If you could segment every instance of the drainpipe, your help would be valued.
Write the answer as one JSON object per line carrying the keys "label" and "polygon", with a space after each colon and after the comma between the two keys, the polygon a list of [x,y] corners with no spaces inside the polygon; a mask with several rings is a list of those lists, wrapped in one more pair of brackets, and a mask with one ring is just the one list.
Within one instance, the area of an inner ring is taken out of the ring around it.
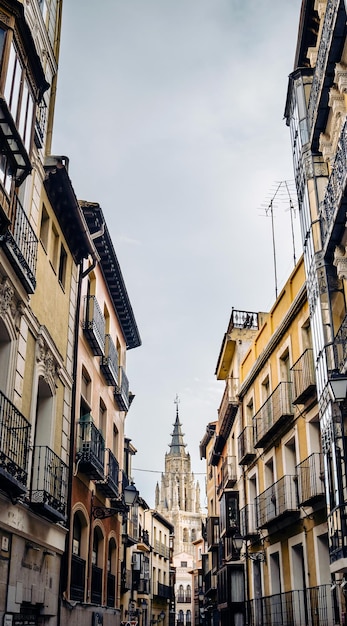
{"label": "drainpipe", "polygon": [[74,463],[75,431],[76,393],[77,364],[78,360],[78,342],[80,318],[82,283],[83,279],[96,267],[99,258],[95,250],[92,256],[92,264],[83,271],[83,265],[84,259],[81,259],[79,266],[79,271],[77,292],[74,334],[73,363],[72,375],[71,402],[70,437],[69,454],[68,477],[67,502],[67,521],[66,525],[68,530],[65,541],[65,550],[62,557],[60,583],[60,602],[58,602],[59,611],[58,612],[58,626],[61,626],[60,603],[67,589],[69,549],[69,542],[71,531],[71,514],[72,490]]}

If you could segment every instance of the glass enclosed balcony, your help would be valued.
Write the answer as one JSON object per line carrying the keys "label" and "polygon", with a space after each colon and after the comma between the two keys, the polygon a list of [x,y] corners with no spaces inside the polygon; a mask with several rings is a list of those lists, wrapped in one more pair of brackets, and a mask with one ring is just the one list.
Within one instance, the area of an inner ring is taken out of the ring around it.
{"label": "glass enclosed balcony", "polygon": [[26,493],[27,489],[28,455],[29,451],[31,425],[26,419],[2,392],[0,392],[0,484],[4,489],[15,497]]}
{"label": "glass enclosed balcony", "polygon": [[236,457],[229,455],[223,459],[220,474],[220,478],[217,490],[219,492],[224,489],[229,488],[235,485],[237,479],[236,466]]}

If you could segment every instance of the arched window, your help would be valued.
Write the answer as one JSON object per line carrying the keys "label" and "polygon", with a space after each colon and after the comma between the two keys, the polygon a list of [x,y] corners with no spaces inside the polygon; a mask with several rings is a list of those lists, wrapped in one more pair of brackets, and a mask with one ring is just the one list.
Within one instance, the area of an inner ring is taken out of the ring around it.
{"label": "arched window", "polygon": [[192,598],[191,590],[191,586],[188,584],[186,588],[186,602],[189,603],[191,602],[191,596]]}
{"label": "arched window", "polygon": [[184,588],[182,584],[180,584],[178,589],[178,593],[177,602],[179,602],[177,603],[184,602]]}
{"label": "arched window", "polygon": [[179,610],[178,615],[177,626],[183,626],[184,622],[184,614],[183,610]]}
{"label": "arched window", "polygon": [[117,557],[116,544],[114,538],[110,538],[108,549],[107,574],[107,606],[115,607],[116,593],[116,583],[117,561]]}
{"label": "arched window", "polygon": [[196,539],[196,529],[193,528],[191,531],[191,541],[195,541]]}
{"label": "arched window", "polygon": [[188,542],[189,540],[189,535],[188,530],[187,528],[183,528],[183,542]]}
{"label": "arched window", "polygon": [[191,611],[189,610],[187,610],[186,615],[186,626],[190,626],[191,624]]}

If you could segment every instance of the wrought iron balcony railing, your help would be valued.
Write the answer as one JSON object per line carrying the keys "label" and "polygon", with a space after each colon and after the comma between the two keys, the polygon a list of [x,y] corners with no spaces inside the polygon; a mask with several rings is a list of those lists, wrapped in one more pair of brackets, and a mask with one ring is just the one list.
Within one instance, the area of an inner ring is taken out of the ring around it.
{"label": "wrought iron balcony railing", "polygon": [[119,371],[118,358],[118,353],[115,345],[110,334],[105,334],[105,355],[101,356],[100,365],[101,370],[108,385],[113,386],[117,386],[118,384]]}
{"label": "wrought iron balcony railing", "polygon": [[129,396],[129,382],[124,369],[122,366],[119,366],[119,377],[120,383],[116,386],[114,394],[120,410],[124,411],[128,410],[130,405]]}
{"label": "wrought iron balcony railing", "polygon": [[10,260],[15,271],[19,279],[28,293],[34,293],[36,286],[36,267],[37,259],[38,239],[21,204],[16,194],[13,201],[12,214],[12,222],[5,234],[0,235],[0,241],[7,256]]}
{"label": "wrought iron balcony railing", "polygon": [[253,418],[254,436],[254,447],[264,447],[276,437],[282,430],[283,425],[287,426],[292,423],[293,414],[293,410],[291,398],[292,384],[289,382],[281,382],[275,389]]}
{"label": "wrought iron balcony railing", "polygon": [[85,581],[86,567],[86,561],[78,556],[76,555],[72,555],[71,560],[71,572],[70,595],[70,599],[74,601],[83,602],[84,600]]}
{"label": "wrought iron balcony railing", "polygon": [[335,336],[333,344],[333,351],[335,363],[336,368],[338,369],[340,373],[346,373],[347,359],[347,314],[343,320]]}
{"label": "wrought iron balcony railing", "polygon": [[265,528],[274,521],[287,516],[297,517],[299,513],[297,499],[296,476],[286,475],[280,479],[255,498],[256,511],[257,517],[257,528]]}
{"label": "wrought iron balcony railing", "polygon": [[30,439],[31,425],[10,400],[0,391],[0,484],[8,491],[15,496],[26,493],[27,485],[28,455]]}
{"label": "wrought iron balcony railing", "polygon": [[244,311],[233,309],[232,311],[228,329],[229,334],[233,328],[243,329],[248,328],[254,330],[258,330],[259,326],[258,314],[255,312]]}
{"label": "wrought iron balcony railing", "polygon": [[91,415],[85,415],[78,423],[77,448],[77,458],[78,470],[84,473],[94,480],[104,480],[105,445],[104,440],[101,432],[96,427],[93,422]]}
{"label": "wrought iron balcony railing", "polygon": [[157,582],[157,584],[154,584],[153,589],[153,595],[154,595],[160,598],[171,599],[172,595],[172,587],[168,585],[167,585]]}
{"label": "wrought iron balcony railing", "polygon": [[313,356],[313,350],[310,348],[305,350],[301,356],[291,368],[293,387],[293,395],[292,404],[304,404],[309,399],[313,397],[314,399],[316,392],[316,385]]}
{"label": "wrought iron balcony railing", "polygon": [[321,233],[323,248],[331,234],[333,228],[338,214],[341,209],[341,203],[345,190],[347,182],[347,119],[342,128],[337,148],[334,162],[326,189],[323,201],[321,207]]}
{"label": "wrought iron balcony railing", "polygon": [[66,521],[67,490],[68,468],[58,455],[53,452],[49,447],[43,446],[36,446],[34,449],[30,500],[31,506],[38,510],[45,516],[55,521]]}
{"label": "wrought iron balcony railing", "polygon": [[256,453],[254,446],[253,430],[253,426],[246,426],[241,433],[238,438],[238,461],[240,465],[246,465],[255,459]]}
{"label": "wrought iron balcony railing", "polygon": [[219,492],[224,489],[234,486],[237,480],[236,465],[236,457],[229,455],[223,459],[222,463],[219,483],[217,487],[217,491]]}
{"label": "wrought iron balcony railing", "polygon": [[257,527],[257,521],[256,504],[249,504],[244,507],[240,509],[240,532],[242,536],[246,538],[250,538],[259,534]]}
{"label": "wrought iron balcony railing", "polygon": [[111,498],[117,498],[119,494],[119,480],[120,476],[119,471],[119,463],[114,455],[110,449],[106,448],[105,451],[106,468],[104,472],[104,480],[96,480],[96,484],[98,489],[105,497]]}
{"label": "wrought iron balcony railing", "polygon": [[328,626],[342,624],[339,605],[330,584],[287,592],[258,598],[248,601],[247,606],[248,623],[252,626],[300,626],[304,624],[308,626]]}
{"label": "wrought iron balcony railing", "polygon": [[230,376],[226,381],[226,385],[220,407],[218,410],[218,418],[220,426],[219,429],[219,434],[227,439],[229,435],[238,410],[239,402],[237,398],[238,380]]}
{"label": "wrought iron balcony railing", "polygon": [[168,559],[170,555],[170,551],[169,546],[167,546],[163,543],[161,541],[155,540],[153,545],[153,549],[156,553],[165,558]]}
{"label": "wrought iron balcony railing", "polygon": [[331,49],[331,44],[334,33],[334,27],[336,22],[340,1],[341,0],[327,0],[327,4],[324,19],[320,42],[318,52],[308,106],[308,117],[310,130],[313,128],[315,116],[316,116],[319,109],[318,103],[321,95],[326,77],[326,71],[329,53]]}
{"label": "wrought iron balcony railing", "polygon": [[323,469],[323,453],[313,453],[303,461],[296,467],[298,483],[298,499],[299,505],[306,505],[320,499],[325,500],[324,470]]}
{"label": "wrought iron balcony railing", "polygon": [[95,296],[85,296],[85,311],[84,320],[82,326],[94,355],[99,356],[103,356],[105,347],[105,320],[99,304]]}

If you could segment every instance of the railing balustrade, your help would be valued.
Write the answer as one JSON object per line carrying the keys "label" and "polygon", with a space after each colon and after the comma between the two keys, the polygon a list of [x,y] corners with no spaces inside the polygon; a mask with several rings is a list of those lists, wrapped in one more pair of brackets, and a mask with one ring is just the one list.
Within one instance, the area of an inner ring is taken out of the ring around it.
{"label": "railing balustrade", "polygon": [[103,373],[108,384],[114,386],[118,385],[119,375],[118,352],[110,334],[105,334],[105,355],[101,357],[101,369]]}
{"label": "railing balustrade", "polygon": [[267,399],[258,412],[253,416],[254,436],[254,443],[255,447],[263,447],[268,441],[277,426],[281,423],[283,418],[293,416],[293,409],[291,400],[292,382],[280,382],[273,392]]}
{"label": "railing balustrade", "polygon": [[85,296],[85,318],[82,326],[88,338],[88,340],[92,348],[95,355],[103,356],[105,345],[105,319],[99,304],[95,296],[93,295]]}
{"label": "railing balustrade", "polygon": [[31,493],[31,503],[35,505],[43,505],[49,507],[51,514],[55,514],[63,519],[66,518],[67,478],[68,467],[57,454],[55,454],[48,446],[37,446],[34,448]]}
{"label": "railing balustrade", "polygon": [[27,482],[28,456],[31,425],[10,400],[0,391],[0,473],[5,479],[9,481],[14,492],[25,493]]}
{"label": "railing balustrade", "polygon": [[312,348],[308,348],[304,352],[291,368],[293,385],[293,403],[298,404],[303,403],[310,395],[316,387],[315,373],[314,369],[313,352]]}
{"label": "railing balustrade", "polygon": [[273,484],[258,496],[255,499],[257,515],[257,528],[265,527],[271,522],[282,515],[294,512],[298,512],[298,508],[296,488],[296,476],[286,475]]}
{"label": "railing balustrade", "polygon": [[102,584],[103,570],[95,565],[92,565],[91,588],[91,602],[99,605],[102,604]]}
{"label": "railing balustrade", "polygon": [[112,574],[108,572],[107,575],[107,606],[110,607],[114,608],[115,606],[116,593],[115,590],[116,579],[115,575]]}
{"label": "railing balustrade", "polygon": [[85,579],[86,567],[86,561],[78,556],[76,555],[72,555],[71,560],[71,575],[70,592],[70,596],[71,600],[76,601],[83,602],[84,600]]}
{"label": "railing balustrade", "polygon": [[253,431],[253,426],[248,425],[242,431],[238,438],[238,454],[239,464],[245,465],[254,459],[255,455]]}
{"label": "railing balustrade", "polygon": [[325,492],[323,465],[323,457],[322,453],[313,453],[299,464],[296,467],[298,482],[298,501],[301,506],[319,497],[324,496]]}
{"label": "railing balustrade", "polygon": [[86,471],[91,477],[100,478],[104,477],[105,444],[102,434],[94,424],[91,416],[86,414],[78,423],[77,456],[77,460],[81,468],[81,471]]}
{"label": "railing balustrade", "polygon": [[129,406],[129,382],[125,372],[125,369],[121,366],[119,366],[119,375],[120,383],[116,387],[115,391],[115,395],[116,399],[120,405],[121,410],[128,410]]}

